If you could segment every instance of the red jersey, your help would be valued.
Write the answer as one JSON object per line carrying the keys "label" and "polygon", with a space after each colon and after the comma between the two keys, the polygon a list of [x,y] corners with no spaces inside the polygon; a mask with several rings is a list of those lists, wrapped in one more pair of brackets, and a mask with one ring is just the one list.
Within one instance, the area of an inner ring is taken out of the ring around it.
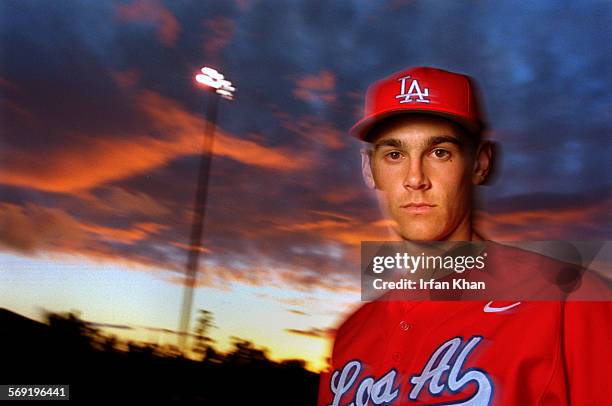
{"label": "red jersey", "polygon": [[337,331],[329,371],[322,373],[319,391],[319,405],[463,405],[467,406],[566,405],[612,405],[612,397],[606,387],[612,376],[612,302],[560,301],[485,302],[477,301],[376,301],[365,304],[346,320]]}

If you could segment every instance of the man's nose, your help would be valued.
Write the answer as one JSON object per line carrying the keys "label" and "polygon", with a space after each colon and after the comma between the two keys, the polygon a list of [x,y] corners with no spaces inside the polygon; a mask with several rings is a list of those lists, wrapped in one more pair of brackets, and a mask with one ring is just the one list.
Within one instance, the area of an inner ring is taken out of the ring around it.
{"label": "man's nose", "polygon": [[429,180],[425,172],[425,168],[421,159],[415,158],[417,159],[410,159],[407,164],[406,173],[404,180],[404,187],[407,189],[417,190],[429,188],[430,185]]}

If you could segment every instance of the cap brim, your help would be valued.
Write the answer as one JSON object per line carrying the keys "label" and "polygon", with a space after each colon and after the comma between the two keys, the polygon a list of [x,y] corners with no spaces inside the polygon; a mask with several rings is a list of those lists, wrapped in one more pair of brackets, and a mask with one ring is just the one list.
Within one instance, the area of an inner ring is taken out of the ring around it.
{"label": "cap brim", "polygon": [[454,113],[424,108],[408,110],[404,108],[400,108],[377,113],[364,118],[359,121],[349,129],[349,134],[363,141],[369,142],[367,138],[367,135],[374,125],[389,117],[401,115],[416,114],[424,114],[442,117],[450,120],[460,125],[469,131],[475,133],[482,131],[483,126],[470,121]]}

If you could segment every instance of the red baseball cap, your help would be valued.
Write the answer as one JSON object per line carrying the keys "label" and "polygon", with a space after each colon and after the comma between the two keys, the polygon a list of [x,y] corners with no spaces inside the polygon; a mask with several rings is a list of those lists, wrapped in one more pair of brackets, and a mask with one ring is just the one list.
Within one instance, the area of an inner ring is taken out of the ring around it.
{"label": "red baseball cap", "polygon": [[471,78],[465,75],[431,67],[415,67],[398,72],[375,83],[369,87],[366,96],[364,117],[349,130],[350,134],[366,142],[366,135],[373,125],[385,118],[399,114],[414,113],[430,114],[444,117],[458,123],[472,133],[481,133],[486,127],[479,104],[478,91],[474,82]]}

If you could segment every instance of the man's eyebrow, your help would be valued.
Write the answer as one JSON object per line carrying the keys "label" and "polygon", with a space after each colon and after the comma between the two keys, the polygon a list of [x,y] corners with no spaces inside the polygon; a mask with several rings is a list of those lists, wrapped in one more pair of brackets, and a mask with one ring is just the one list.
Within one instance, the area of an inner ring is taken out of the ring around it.
{"label": "man's eyebrow", "polygon": [[387,146],[397,148],[401,148],[405,145],[404,144],[401,139],[392,138],[388,138],[376,142],[374,143],[373,148],[375,150],[384,146]]}
{"label": "man's eyebrow", "polygon": [[463,147],[464,143],[459,138],[448,135],[441,135],[437,136],[434,136],[428,139],[426,143],[427,147],[430,147],[444,143],[450,143],[454,144],[459,147]]}
{"label": "man's eyebrow", "polygon": [[[424,143],[425,148],[430,148],[437,145],[445,143],[451,143],[456,145],[459,147],[463,147],[464,144],[461,139],[453,136],[447,135],[439,135],[428,138]],[[388,139],[383,139],[374,143],[373,148],[375,150],[382,147],[386,146],[396,148],[401,148],[405,147],[405,143],[401,139],[393,138],[386,138]]]}

